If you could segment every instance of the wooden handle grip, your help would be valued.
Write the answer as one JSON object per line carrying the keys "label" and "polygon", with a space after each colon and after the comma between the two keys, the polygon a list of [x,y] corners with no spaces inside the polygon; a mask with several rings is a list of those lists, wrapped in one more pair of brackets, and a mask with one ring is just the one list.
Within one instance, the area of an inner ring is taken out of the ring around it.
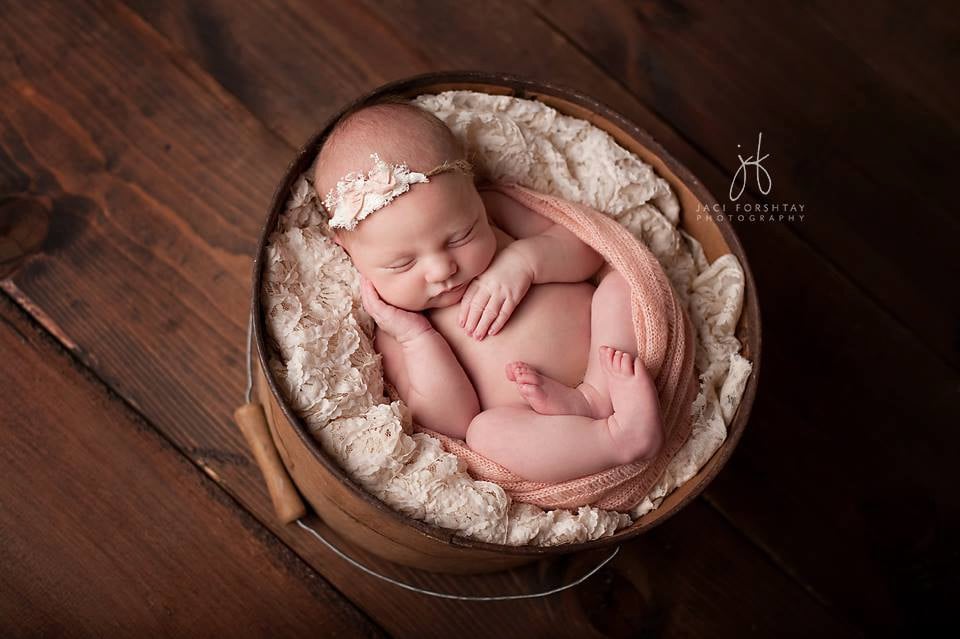
{"label": "wooden handle grip", "polygon": [[262,473],[278,519],[285,525],[303,516],[307,510],[282,462],[271,438],[261,404],[248,403],[235,410],[234,417]]}

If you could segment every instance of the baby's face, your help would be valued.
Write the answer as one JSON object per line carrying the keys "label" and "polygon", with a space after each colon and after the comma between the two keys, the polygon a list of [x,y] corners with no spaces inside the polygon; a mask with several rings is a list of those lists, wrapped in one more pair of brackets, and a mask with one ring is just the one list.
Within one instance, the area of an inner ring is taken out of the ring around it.
{"label": "baby's face", "polygon": [[488,267],[496,251],[497,240],[488,222],[484,205],[470,177],[459,173],[443,173],[430,178],[430,183],[412,184],[410,190],[364,219],[346,241],[336,241],[348,251],[356,268],[372,282],[383,300],[389,304],[410,311],[449,306],[459,302],[469,282]]}

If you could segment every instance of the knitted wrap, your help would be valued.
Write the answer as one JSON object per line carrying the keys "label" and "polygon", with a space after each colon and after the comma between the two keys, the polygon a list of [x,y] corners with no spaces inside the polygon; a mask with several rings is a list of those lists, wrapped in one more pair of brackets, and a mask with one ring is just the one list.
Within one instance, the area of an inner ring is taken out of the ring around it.
{"label": "knitted wrap", "polygon": [[631,307],[639,357],[656,381],[664,432],[664,441],[655,459],[629,463],[576,479],[554,483],[527,480],[471,450],[464,441],[450,437],[415,424],[415,430],[438,438],[446,450],[465,461],[473,478],[497,483],[516,501],[535,505],[542,508],[573,508],[583,505],[624,512],[633,508],[645,497],[663,473],[669,462],[690,436],[693,420],[691,409],[698,387],[694,366],[695,344],[692,324],[655,256],[623,226],[613,219],[589,207],[535,191],[512,182],[497,182],[482,187],[500,192],[566,228],[595,250],[629,283],[631,290]]}

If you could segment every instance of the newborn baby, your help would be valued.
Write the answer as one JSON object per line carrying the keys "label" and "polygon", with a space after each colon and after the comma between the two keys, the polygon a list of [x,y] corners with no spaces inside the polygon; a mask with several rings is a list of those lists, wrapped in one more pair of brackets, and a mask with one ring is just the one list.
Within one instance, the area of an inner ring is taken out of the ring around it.
{"label": "newborn baby", "polygon": [[419,107],[398,100],[357,109],[340,120],[324,144],[317,159],[313,185],[324,202],[336,240],[361,274],[362,305],[377,323],[374,346],[382,356],[385,375],[422,426],[466,441],[471,449],[529,480],[559,483],[623,464],[655,457],[664,438],[655,383],[637,357],[628,283],[575,235],[509,197],[476,183],[459,141],[441,120]]}

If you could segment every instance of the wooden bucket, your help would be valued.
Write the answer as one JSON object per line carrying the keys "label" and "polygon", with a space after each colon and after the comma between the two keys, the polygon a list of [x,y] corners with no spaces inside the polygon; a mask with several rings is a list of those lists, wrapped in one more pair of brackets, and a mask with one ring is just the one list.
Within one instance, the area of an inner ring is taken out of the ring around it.
{"label": "wooden bucket", "polygon": [[[754,281],[742,248],[728,221],[696,220],[697,204],[711,208],[717,203],[704,186],[639,127],[595,100],[565,88],[506,75],[474,72],[431,73],[387,84],[349,104],[332,118],[303,147],[288,168],[275,193],[259,244],[253,275],[253,383],[257,400],[262,404],[276,452],[298,489],[319,515],[340,537],[390,561],[431,571],[468,574],[503,570],[549,556],[617,545],[660,524],[697,496],[712,480],[727,461],[743,433],[755,395],[760,363],[760,319]],[[745,299],[736,335],[743,345],[742,353],[754,366],[725,442],[697,474],[665,498],[661,505],[615,535],[591,542],[550,547],[501,545],[476,541],[400,514],[364,490],[327,455],[283,397],[277,383],[263,371],[269,371],[261,298],[261,282],[267,238],[276,226],[297,177],[310,166],[329,130],[344,111],[392,92],[408,97],[448,90],[471,90],[538,100],[565,114],[583,119],[609,133],[623,147],[637,154],[671,184],[681,203],[681,227],[701,243],[709,261],[732,251],[745,271]],[[276,462],[272,471],[264,473],[273,495],[284,471]],[[273,451],[257,451],[258,463],[270,456],[276,461]],[[297,518],[290,514],[285,521]]]}

